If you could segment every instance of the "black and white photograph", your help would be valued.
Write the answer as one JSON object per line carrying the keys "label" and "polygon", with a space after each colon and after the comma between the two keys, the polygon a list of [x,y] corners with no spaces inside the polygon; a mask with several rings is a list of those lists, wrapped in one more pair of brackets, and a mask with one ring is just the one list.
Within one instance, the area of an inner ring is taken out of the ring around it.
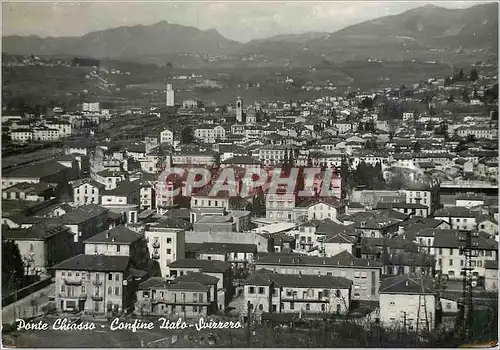
{"label": "black and white photograph", "polygon": [[2,1],[1,72],[1,182],[2,348],[497,348],[499,323],[498,228],[498,165],[499,141],[498,90],[499,1],[72,1],[11,1]]}

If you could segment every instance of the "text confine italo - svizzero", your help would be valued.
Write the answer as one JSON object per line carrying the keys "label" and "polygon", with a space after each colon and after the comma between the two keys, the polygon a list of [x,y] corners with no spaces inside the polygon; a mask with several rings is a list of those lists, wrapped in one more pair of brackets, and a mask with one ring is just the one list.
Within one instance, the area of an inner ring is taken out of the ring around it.
{"label": "text confine italo - svizzero", "polygon": [[111,323],[107,324],[89,321],[73,321],[67,318],[57,318],[53,323],[48,323],[40,320],[36,322],[32,321],[26,321],[22,319],[17,319],[17,331],[46,331],[50,330],[61,331],[89,331],[108,328],[111,331],[121,331],[128,330],[134,333],[140,330],[152,330],[156,329],[173,330],[185,330],[193,327],[196,331],[219,329],[239,329],[243,328],[242,324],[238,321],[215,321],[210,319],[206,319],[202,317],[192,322],[189,322],[180,318],[176,320],[170,320],[162,317],[154,321],[146,321],[138,319],[131,321],[126,321],[115,318]]}

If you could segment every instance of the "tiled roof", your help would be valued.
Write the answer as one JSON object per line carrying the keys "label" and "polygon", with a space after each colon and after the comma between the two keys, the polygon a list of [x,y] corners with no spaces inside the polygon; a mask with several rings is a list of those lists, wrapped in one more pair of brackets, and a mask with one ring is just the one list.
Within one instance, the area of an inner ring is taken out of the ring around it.
{"label": "tiled roof", "polygon": [[103,194],[103,196],[126,196],[130,194],[135,192],[140,191],[141,183],[141,182],[137,180],[135,181],[122,181],[118,183],[117,187],[111,190],[106,190]]}
{"label": "tiled roof", "polygon": [[16,178],[20,177],[33,178],[41,178],[56,174],[63,171],[70,169],[54,160],[49,161],[42,162],[7,171],[1,175],[4,178]]}
{"label": "tiled roof", "polygon": [[186,259],[181,259],[173,262],[168,266],[171,268],[200,268],[202,272],[217,272],[222,273],[226,271],[231,269],[231,264],[225,262],[213,260],[208,260]]}
{"label": "tiled roof", "polygon": [[199,283],[205,285],[215,285],[218,283],[219,279],[213,276],[208,275],[203,273],[193,272],[188,272],[188,273],[182,276],[177,277],[173,282],[174,283],[179,283],[192,282]]}
{"label": "tiled roof", "polygon": [[205,253],[224,254],[232,252],[239,253],[257,253],[257,246],[254,244],[232,243],[215,243],[186,243],[186,251],[189,252]]}
{"label": "tiled roof", "polygon": [[[437,248],[456,248],[465,247],[466,243],[466,237],[467,233],[465,232],[449,230],[435,230],[434,242],[433,246]],[[472,249],[487,250],[498,250],[498,243],[493,238],[487,239],[478,235],[476,236],[473,234],[471,238],[472,244]],[[445,231],[443,232],[436,232],[438,231]]]}
{"label": "tiled roof", "polygon": [[125,256],[90,255],[81,254],[70,258],[60,263],[53,267],[54,270],[75,270],[88,271],[111,272],[125,272],[129,264],[130,258]]}
{"label": "tiled roof", "polygon": [[122,225],[120,225],[108,230],[104,231],[87,239],[84,243],[118,243],[131,244],[138,240],[143,236],[129,229]]}
{"label": "tiled roof", "polygon": [[264,269],[260,269],[250,276],[245,282],[246,285],[269,285],[273,283],[279,286],[284,287],[313,288],[350,289],[353,283],[351,280],[341,277],[331,276],[303,275],[281,274],[277,274],[269,270]]}
{"label": "tiled roof", "polygon": [[[424,279],[422,281],[418,278],[411,277],[406,275],[399,275],[392,277],[386,278],[381,281],[380,294],[421,294],[419,293],[428,294],[434,294],[433,283],[431,279]],[[422,283],[423,281],[423,289],[422,287]]]}
{"label": "tiled roof", "polygon": [[92,219],[105,213],[109,211],[109,210],[98,205],[94,204],[89,204],[87,205],[81,206],[71,212],[67,213],[60,217],[61,223],[69,225],[74,224],[78,224]]}
{"label": "tiled roof", "polygon": [[375,268],[383,265],[377,262],[359,258],[356,257],[346,251],[344,251],[332,257],[328,257],[298,256],[290,254],[282,254],[278,253],[265,255],[261,257],[260,254],[256,264],[262,265],[280,265],[287,266],[285,265],[300,266],[330,266],[350,267],[348,266],[357,267],[371,267]]}

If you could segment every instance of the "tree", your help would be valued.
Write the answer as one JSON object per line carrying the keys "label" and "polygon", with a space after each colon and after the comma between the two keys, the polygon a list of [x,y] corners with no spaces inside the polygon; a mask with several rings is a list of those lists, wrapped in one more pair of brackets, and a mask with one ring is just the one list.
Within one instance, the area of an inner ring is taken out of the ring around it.
{"label": "tree", "polygon": [[416,153],[420,153],[421,149],[421,146],[419,142],[418,141],[414,144],[413,149],[413,151]]}
{"label": "tree", "polygon": [[464,74],[463,69],[461,69],[458,74],[455,80],[459,81],[463,81],[464,79]]}
{"label": "tree", "polygon": [[364,124],[361,122],[358,123],[357,132],[360,133],[364,133]]}
{"label": "tree", "polygon": [[469,103],[470,102],[469,93],[467,89],[464,89],[461,94],[462,98],[462,100],[467,103]]}
{"label": "tree", "polygon": [[374,103],[373,99],[369,98],[370,97],[366,97],[361,101],[360,106],[360,108],[365,109],[373,109]]}
{"label": "tree", "polygon": [[453,95],[450,95],[447,100],[448,103],[453,103],[454,102],[454,98]]}
{"label": "tree", "polygon": [[467,144],[468,143],[472,143],[476,141],[476,139],[475,135],[471,134],[469,134],[466,139]]}
{"label": "tree", "polygon": [[449,86],[453,83],[453,79],[449,77],[446,77],[445,80],[444,84],[445,86]]}
{"label": "tree", "polygon": [[10,240],[2,241],[2,280],[5,286],[10,289],[16,289],[22,281],[25,273],[24,269],[24,265],[19,249],[17,245],[14,241]]}
{"label": "tree", "polygon": [[473,68],[470,73],[469,78],[470,81],[474,81],[478,80],[478,73],[476,69],[477,68]]}
{"label": "tree", "polygon": [[181,135],[181,143],[184,144],[188,144],[193,143],[194,139],[194,137],[192,129],[189,127],[187,127],[183,129]]}

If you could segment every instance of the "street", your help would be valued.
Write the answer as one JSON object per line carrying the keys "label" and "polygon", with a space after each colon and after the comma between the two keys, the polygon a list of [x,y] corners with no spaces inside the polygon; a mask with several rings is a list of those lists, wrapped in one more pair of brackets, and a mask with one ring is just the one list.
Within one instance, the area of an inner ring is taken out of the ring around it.
{"label": "street", "polygon": [[49,296],[54,296],[55,290],[55,285],[54,283],[16,302],[6,306],[2,308],[2,324],[7,323],[13,323],[18,318],[27,318],[42,314],[42,307],[49,302]]}

